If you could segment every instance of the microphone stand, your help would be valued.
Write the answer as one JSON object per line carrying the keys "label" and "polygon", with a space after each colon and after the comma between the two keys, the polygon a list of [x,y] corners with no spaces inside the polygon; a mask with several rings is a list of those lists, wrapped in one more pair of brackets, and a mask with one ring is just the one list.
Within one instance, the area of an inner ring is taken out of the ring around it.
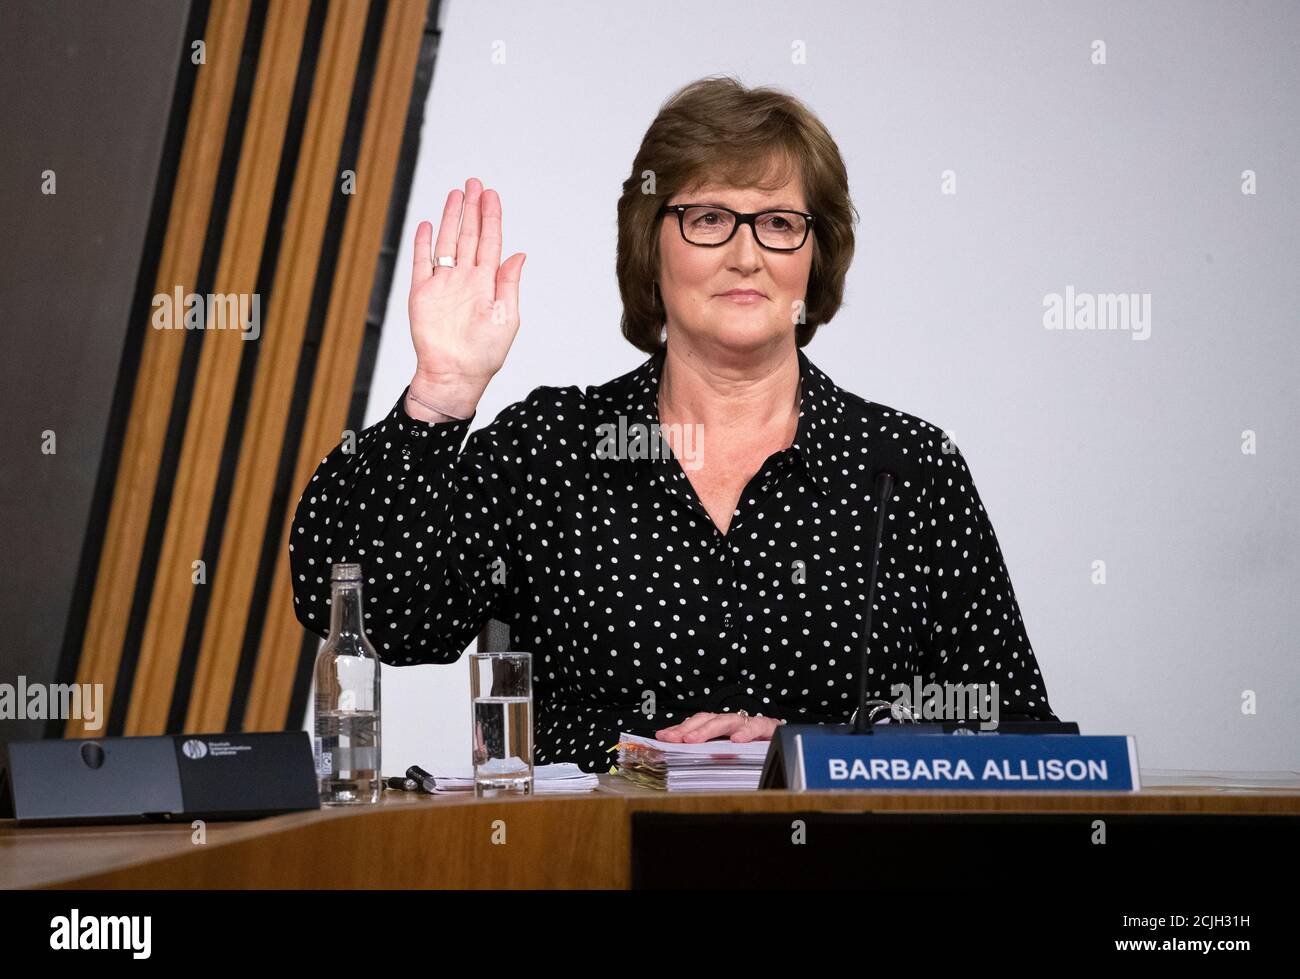
{"label": "microphone stand", "polygon": [[870,564],[864,624],[861,636],[859,655],[859,701],[852,730],[853,734],[870,734],[867,706],[868,698],[868,661],[880,552],[885,524],[887,505],[892,497],[897,477],[893,472],[881,469],[876,473],[874,492],[876,500],[876,524]]}
{"label": "microphone stand", "polygon": [[880,551],[888,503],[893,494],[897,478],[893,472],[881,470],[876,473],[874,488],[877,506],[875,537],[872,546],[866,611],[859,653],[859,706],[853,721],[847,724],[786,724],[778,726],[771,739],[760,781],[760,789],[788,790],[801,788],[802,771],[797,749],[802,735],[855,734],[871,734],[870,718],[875,715],[867,706],[874,703],[878,711],[882,702],[868,701],[867,666]]}

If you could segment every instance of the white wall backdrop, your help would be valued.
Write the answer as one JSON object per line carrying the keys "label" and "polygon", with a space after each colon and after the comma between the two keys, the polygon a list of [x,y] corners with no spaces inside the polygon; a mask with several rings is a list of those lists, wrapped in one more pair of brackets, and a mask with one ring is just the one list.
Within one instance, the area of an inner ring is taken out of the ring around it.
{"label": "white wall backdrop", "polygon": [[[839,385],[948,428],[962,448],[995,525],[1055,711],[1090,733],[1133,733],[1143,768],[1300,769],[1300,645],[1298,310],[1300,302],[1300,67],[1295,56],[1300,10],[1296,3],[996,3],[935,2],[515,3],[449,1],[367,424],[389,411],[414,369],[406,309],[411,241],[420,219],[438,220],[447,191],[475,175],[503,195],[506,254],[528,252],[521,290],[522,328],[508,361],[480,405],[480,425],[538,384],[599,383],[634,367],[643,356],[621,339],[614,265],[616,199],[641,137],[664,98],[687,81],[718,72],[789,89],[819,114],[839,143],[862,220],[844,308],[806,349]],[[465,660],[451,666],[384,668],[385,771],[468,762],[468,674]],[[1044,328],[1044,296],[1075,292],[1150,294],[1150,337],[1136,341],[1131,331],[1057,331]],[[1244,431],[1256,432],[1256,454],[1242,453]],[[1256,174],[1257,193],[1242,193],[1245,170]],[[1242,713],[1245,691],[1256,693],[1257,713]],[[1106,583],[1094,583],[1094,561],[1105,561]],[[945,170],[954,174],[956,193],[942,193]]]}

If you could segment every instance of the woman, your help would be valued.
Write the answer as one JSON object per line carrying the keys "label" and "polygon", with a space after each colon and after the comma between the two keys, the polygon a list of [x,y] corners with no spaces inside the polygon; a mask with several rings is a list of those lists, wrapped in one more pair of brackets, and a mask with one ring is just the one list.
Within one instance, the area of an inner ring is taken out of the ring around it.
{"label": "woman", "polygon": [[537,763],[573,760],[589,771],[604,771],[622,730],[678,741],[768,739],[780,722],[847,722],[858,700],[858,660],[873,523],[872,473],[885,466],[899,477],[882,546],[868,675],[871,696],[888,699],[924,683],[987,684],[1004,718],[1054,719],[992,527],[962,458],[934,425],[843,391],[801,349],[839,308],[855,239],[846,170],[834,141],[808,109],[785,93],[715,77],[689,85],[666,103],[643,140],[620,199],[617,267],[626,338],[650,356],[639,368],[600,386],[540,387],[464,441],[478,402],[506,356],[518,328],[522,252],[503,262],[500,197],[473,178],[448,196],[435,243],[427,221],[417,228],[409,311],[418,369],[389,416],[362,434],[354,454],[335,449],[316,471],[298,507],[290,542],[297,614],[307,629],[326,634],[331,562],[360,561],[368,575],[366,626],[383,661],[393,664],[454,662],[491,616],[509,623],[513,648],[534,653]]}

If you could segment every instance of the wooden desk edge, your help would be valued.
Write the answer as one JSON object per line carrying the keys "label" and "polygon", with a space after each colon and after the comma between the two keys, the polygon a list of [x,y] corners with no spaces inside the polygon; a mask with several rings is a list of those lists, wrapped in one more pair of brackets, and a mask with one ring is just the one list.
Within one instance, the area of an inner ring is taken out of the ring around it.
{"label": "wooden desk edge", "polygon": [[[805,793],[782,791],[670,794],[625,784],[615,776],[601,775],[602,785],[596,792],[555,794],[521,799],[480,799],[467,795],[412,796],[388,791],[379,806],[297,812],[251,821],[206,823],[207,842],[201,846],[191,843],[191,823],[71,827],[17,827],[12,820],[0,820],[0,888],[145,886],[151,868],[157,868],[163,886],[276,886],[264,883],[241,885],[224,872],[216,883],[203,870],[224,856],[234,863],[243,852],[293,854],[292,836],[314,840],[335,839],[356,820],[379,820],[384,828],[369,827],[366,837],[399,840],[404,830],[413,840],[435,838],[430,829],[457,830],[518,816],[522,805],[529,819],[513,821],[522,833],[535,824],[538,833],[567,834],[573,826],[586,826],[574,839],[603,838],[607,846],[626,852],[631,812],[723,813],[810,812],[1140,814],[1300,815],[1300,791],[1288,789],[1240,790],[1164,787],[1137,792],[1095,793],[1022,791],[998,793],[863,790]],[[621,886],[626,867],[602,877],[598,861],[592,864],[598,885]],[[381,864],[397,864],[379,849],[369,858]],[[5,854],[20,856],[17,869],[11,872]],[[400,879],[402,867],[388,867]],[[546,879],[540,869],[532,877]]]}

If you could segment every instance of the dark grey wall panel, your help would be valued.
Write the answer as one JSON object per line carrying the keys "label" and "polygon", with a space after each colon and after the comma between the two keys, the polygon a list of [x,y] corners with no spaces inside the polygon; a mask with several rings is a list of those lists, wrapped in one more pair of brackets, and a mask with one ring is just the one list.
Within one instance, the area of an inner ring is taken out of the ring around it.
{"label": "dark grey wall panel", "polygon": [[[188,0],[144,0],[106,4],[57,0],[9,0],[0,6],[0,227],[0,415],[6,423],[0,478],[0,683],[54,682],[74,591],[127,331],[145,328],[129,316],[182,49],[187,46]],[[43,721],[0,721],[0,739],[42,736]],[[57,435],[57,454],[42,455],[40,434],[48,429]],[[41,173],[55,173],[57,194],[43,195]]]}

